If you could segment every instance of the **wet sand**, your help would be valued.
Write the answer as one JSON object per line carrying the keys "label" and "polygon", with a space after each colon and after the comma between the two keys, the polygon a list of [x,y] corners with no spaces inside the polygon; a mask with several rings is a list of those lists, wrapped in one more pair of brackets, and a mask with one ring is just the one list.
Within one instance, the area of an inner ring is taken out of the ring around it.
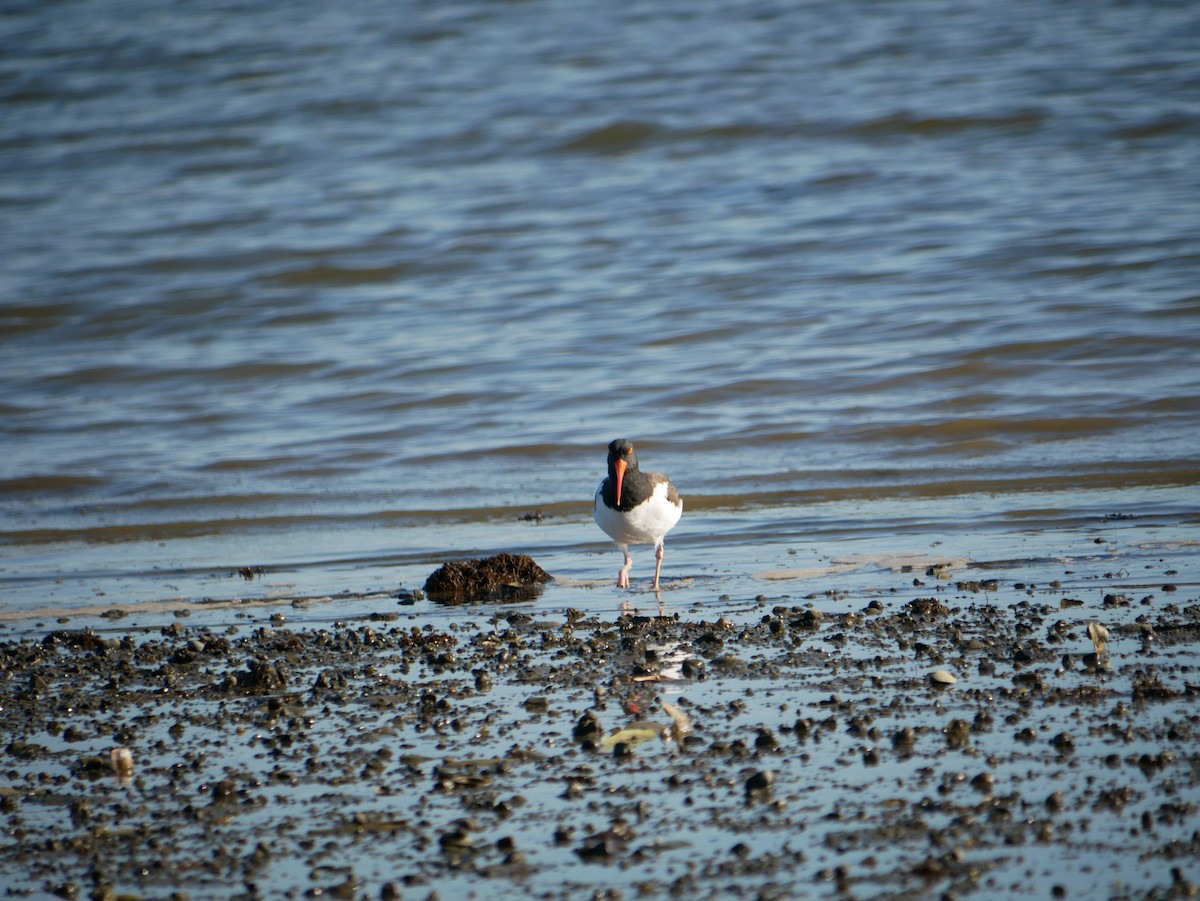
{"label": "wet sand", "polygon": [[676,577],[662,594],[553,583],[533,602],[441,608],[415,593],[259,606],[137,611],[8,624],[0,634],[2,879],[9,896],[42,898],[666,898],[1189,897],[1200,883],[1200,670],[1200,608],[1192,547],[1064,563],[1052,554],[990,563],[955,560],[791,579],[784,570],[715,584]]}

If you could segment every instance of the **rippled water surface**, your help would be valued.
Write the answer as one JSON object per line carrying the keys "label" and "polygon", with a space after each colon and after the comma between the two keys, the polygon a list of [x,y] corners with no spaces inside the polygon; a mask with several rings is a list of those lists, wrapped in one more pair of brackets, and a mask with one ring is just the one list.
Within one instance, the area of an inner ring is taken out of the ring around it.
{"label": "rippled water surface", "polygon": [[[850,551],[921,548],[960,533],[1007,535],[1076,528],[1112,513],[1154,519],[1174,541],[1195,539],[1200,355],[1200,74],[1195,3],[976,2],[630,3],[522,2],[189,5],[68,0],[8,5],[0,16],[0,510],[0,599],[10,612],[165,599],[362,592],[418,584],[443,558],[503,549],[528,551],[561,579],[611,578],[619,560],[590,520],[590,499],[611,437],[634,438],[645,466],[669,472],[688,504],[668,549],[667,576],[761,572]],[[240,566],[264,566],[270,577],[249,584],[229,575]]]}

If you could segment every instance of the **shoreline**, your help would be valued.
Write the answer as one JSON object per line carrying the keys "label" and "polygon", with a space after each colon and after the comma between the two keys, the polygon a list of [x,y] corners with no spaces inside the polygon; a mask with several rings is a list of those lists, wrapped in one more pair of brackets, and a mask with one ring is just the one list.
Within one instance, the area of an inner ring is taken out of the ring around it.
{"label": "shoreline", "polygon": [[[857,570],[790,584],[736,577],[733,592],[682,579],[661,597],[565,582],[534,603],[438,608],[375,594],[319,620],[289,623],[288,608],[242,603],[179,619],[171,611],[93,625],[76,621],[0,636],[3,665],[0,804],[7,830],[0,856],[9,892],[23,897],[572,898],[610,890],[624,897],[1078,897],[1153,898],[1185,895],[1200,884],[1200,721],[1193,711],[1200,684],[1200,602],[1190,553],[1119,573],[1098,560],[1065,568],[1048,554],[1001,569]],[[132,773],[119,777],[110,759],[114,748],[129,748]],[[1086,626],[1104,623],[1110,642],[1098,657]],[[934,672],[950,673],[953,685],[931,681]],[[618,598],[626,609],[595,609]],[[765,596],[784,587],[807,594]]]}

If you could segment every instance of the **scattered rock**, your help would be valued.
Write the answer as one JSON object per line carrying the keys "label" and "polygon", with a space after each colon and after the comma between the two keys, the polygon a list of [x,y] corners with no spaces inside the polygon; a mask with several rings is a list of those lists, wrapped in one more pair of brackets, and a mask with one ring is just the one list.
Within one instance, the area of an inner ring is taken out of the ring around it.
{"label": "scattered rock", "polygon": [[916,598],[907,604],[906,608],[911,615],[925,619],[932,619],[944,616],[949,613],[949,609],[934,597]]}
{"label": "scattered rock", "polygon": [[775,782],[776,777],[774,772],[770,770],[762,770],[754,773],[746,779],[745,786],[745,792],[748,797],[753,797],[760,796],[770,791]]}
{"label": "scattered rock", "polygon": [[443,604],[455,604],[486,601],[499,602],[531,599],[551,577],[528,556],[502,553],[491,557],[446,563],[427,578],[424,589],[430,599]]}
{"label": "scattered rock", "polygon": [[585,839],[576,850],[576,854],[585,861],[606,861],[615,858],[625,850],[629,840],[633,835],[626,830],[615,828],[594,834]]}
{"label": "scattered rock", "polygon": [[953,719],[944,727],[943,732],[946,738],[948,748],[959,749],[967,747],[970,743],[970,726],[965,720]]}
{"label": "scattered rock", "polygon": [[224,682],[222,687],[227,691],[279,691],[284,689],[288,683],[283,671],[274,664],[263,660],[254,660],[249,663],[246,670],[231,673]]}
{"label": "scattered rock", "polygon": [[[988,881],[1052,895],[1050,876],[1026,876],[986,849],[1048,843],[1100,870],[1112,859],[1147,861],[1130,893],[1150,898],[1182,893],[1162,863],[1190,861],[1200,850],[1191,834],[1197,808],[1186,793],[1198,730],[1187,704],[1195,698],[1196,609],[1193,600],[1109,609],[1105,629],[1124,640],[1098,654],[1085,619],[1060,612],[1061,585],[1033,586],[1011,600],[976,594],[949,611],[950,586],[902,606],[906,585],[887,603],[831,592],[813,597],[827,613],[780,598],[675,605],[625,610],[530,608],[446,613],[416,609],[344,620],[289,614],[289,629],[268,610],[240,611],[222,626],[145,625],[0,636],[1,815],[10,847],[2,862],[20,892],[117,898],[116,889],[169,898],[179,875],[198,892],[233,881],[246,896],[445,897],[451,887],[486,896],[490,879],[497,893],[587,894],[594,882],[646,897],[783,896],[800,877],[831,882],[816,894],[858,895],[882,884],[896,895],[956,895]],[[560,845],[551,889],[517,843]],[[640,679],[677,667],[684,678],[665,683]],[[123,780],[110,747],[130,753]],[[303,874],[288,882],[286,860],[304,861]]]}

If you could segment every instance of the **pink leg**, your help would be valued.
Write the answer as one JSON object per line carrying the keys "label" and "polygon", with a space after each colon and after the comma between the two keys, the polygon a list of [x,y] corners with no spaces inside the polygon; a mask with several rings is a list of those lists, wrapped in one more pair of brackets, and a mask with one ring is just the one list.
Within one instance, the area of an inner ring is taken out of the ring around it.
{"label": "pink leg", "polygon": [[624,547],[621,548],[624,558],[624,562],[618,576],[617,586],[621,588],[627,588],[629,584],[628,574],[631,567],[632,561],[627,549]]}
{"label": "pink leg", "polygon": [[664,546],[660,543],[656,548],[655,556],[656,558],[656,565],[653,586],[653,590],[657,591],[659,588],[659,575],[664,554]]}

